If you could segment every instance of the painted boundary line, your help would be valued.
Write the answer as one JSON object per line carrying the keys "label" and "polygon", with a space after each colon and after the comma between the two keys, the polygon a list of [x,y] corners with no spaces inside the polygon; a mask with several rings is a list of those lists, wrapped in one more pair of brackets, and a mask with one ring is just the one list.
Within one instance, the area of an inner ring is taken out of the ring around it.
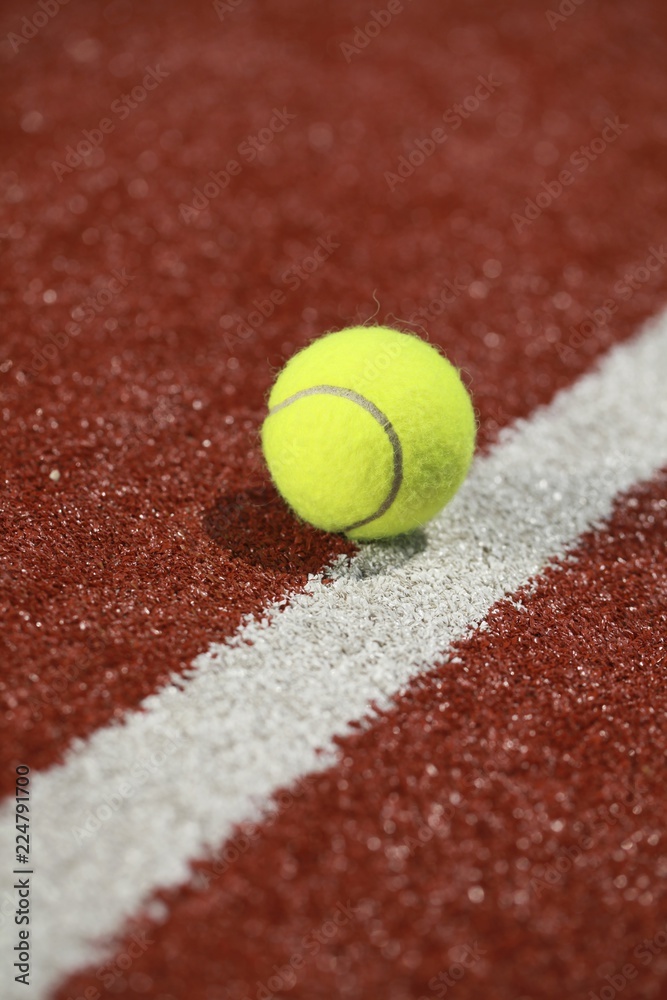
{"label": "painted boundary line", "polygon": [[[234,638],[197,657],[189,674],[146,700],[122,725],[102,729],[72,748],[64,764],[32,777],[34,874],[32,903],[33,999],[42,998],[64,976],[105,956],[99,940],[115,932],[159,886],[175,886],[188,878],[188,862],[223,841],[235,822],[258,818],[272,790],[332,763],[331,736],[345,731],[348,720],[363,716],[370,700],[387,698],[446,651],[451,642],[484,619],[492,603],[526,583],[552,557],[565,555],[583,531],[608,517],[614,498],[667,463],[667,313],[662,313],[631,342],[613,349],[597,370],[558,396],[551,405],[505,432],[492,454],[477,460],[462,491],[422,538],[365,546],[351,564],[337,565],[327,586],[318,577],[281,612],[274,606],[261,621],[249,619]],[[6,903],[14,897],[7,869],[0,872],[0,965],[10,998],[23,996],[9,969],[15,927]],[[0,809],[0,858],[12,858],[14,830],[13,803]],[[139,760],[150,773],[145,781],[132,780]],[[317,747],[331,748],[327,758],[315,756]]]}

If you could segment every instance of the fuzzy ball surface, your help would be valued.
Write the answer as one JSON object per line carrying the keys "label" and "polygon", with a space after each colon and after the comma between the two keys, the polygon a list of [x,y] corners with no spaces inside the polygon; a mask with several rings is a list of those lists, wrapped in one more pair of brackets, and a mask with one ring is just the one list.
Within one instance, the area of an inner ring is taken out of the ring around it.
{"label": "fuzzy ball surface", "polygon": [[325,531],[342,532],[354,539],[369,540],[394,536],[422,526],[446,505],[465,479],[474,451],[476,423],[471,399],[455,367],[433,346],[416,336],[385,327],[356,326],[323,336],[292,357],[278,375],[268,399],[269,411],[261,430],[263,453],[277,489],[299,517]]}

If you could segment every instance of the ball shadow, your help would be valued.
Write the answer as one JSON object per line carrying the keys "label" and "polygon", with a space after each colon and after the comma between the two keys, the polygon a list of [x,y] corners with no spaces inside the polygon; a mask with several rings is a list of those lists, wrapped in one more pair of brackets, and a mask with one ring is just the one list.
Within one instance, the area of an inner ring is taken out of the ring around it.
{"label": "ball shadow", "polygon": [[298,520],[270,484],[263,484],[220,496],[203,517],[203,527],[208,536],[232,559],[238,559],[249,565],[280,573],[319,573],[325,563],[338,554],[352,555],[355,550],[354,545],[342,536],[324,533]]}
{"label": "ball shadow", "polygon": [[427,545],[427,537],[425,532],[421,527],[410,532],[390,538],[359,543],[360,547],[353,564],[346,572],[358,579],[382,575],[408,562],[426,549]]}

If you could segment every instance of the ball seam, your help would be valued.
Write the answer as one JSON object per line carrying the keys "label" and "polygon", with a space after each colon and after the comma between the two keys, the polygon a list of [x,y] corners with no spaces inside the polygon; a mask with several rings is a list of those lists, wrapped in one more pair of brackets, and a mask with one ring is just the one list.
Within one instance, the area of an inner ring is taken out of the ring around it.
{"label": "ball seam", "polygon": [[301,390],[269,409],[270,417],[299,399],[318,394],[335,395],[355,403],[367,411],[377,422],[385,432],[392,448],[393,460],[393,474],[392,481],[388,494],[374,513],[339,530],[349,532],[364,526],[376,520],[388,511],[396,498],[403,481],[403,452],[399,437],[389,418],[372,402],[356,391],[348,388],[330,385],[318,385]]}

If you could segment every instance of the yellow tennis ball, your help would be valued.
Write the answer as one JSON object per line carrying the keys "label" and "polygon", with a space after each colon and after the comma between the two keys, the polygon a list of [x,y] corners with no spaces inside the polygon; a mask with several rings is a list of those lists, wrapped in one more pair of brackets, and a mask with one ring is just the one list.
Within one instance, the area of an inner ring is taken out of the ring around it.
{"label": "yellow tennis ball", "polygon": [[375,539],[404,533],[424,524],[446,505],[462,483],[469,468],[475,444],[476,423],[471,400],[458,372],[438,350],[418,337],[385,327],[357,326],[323,336],[291,358],[276,379],[268,400],[269,411],[261,430],[263,452],[276,488],[299,517],[322,530],[344,533],[354,539]]}

